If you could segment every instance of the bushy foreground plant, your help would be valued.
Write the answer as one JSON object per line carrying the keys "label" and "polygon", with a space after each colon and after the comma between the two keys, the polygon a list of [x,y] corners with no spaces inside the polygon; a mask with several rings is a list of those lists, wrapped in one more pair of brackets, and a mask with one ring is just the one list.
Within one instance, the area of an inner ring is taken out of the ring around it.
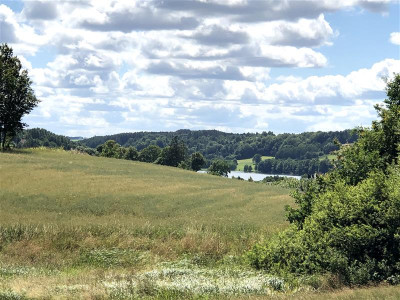
{"label": "bushy foreground plant", "polygon": [[256,245],[249,253],[250,260],[255,267],[265,269],[273,273],[315,274],[332,273],[338,276],[343,282],[351,285],[382,281],[395,282],[400,275],[400,169],[398,163],[400,148],[400,74],[387,84],[388,99],[384,100],[385,106],[375,106],[381,120],[373,122],[371,129],[360,129],[360,139],[352,145],[342,146],[338,153],[335,169],[327,174],[300,186],[293,196],[297,204],[296,208],[287,207],[288,219],[291,224],[289,228],[268,241]]}

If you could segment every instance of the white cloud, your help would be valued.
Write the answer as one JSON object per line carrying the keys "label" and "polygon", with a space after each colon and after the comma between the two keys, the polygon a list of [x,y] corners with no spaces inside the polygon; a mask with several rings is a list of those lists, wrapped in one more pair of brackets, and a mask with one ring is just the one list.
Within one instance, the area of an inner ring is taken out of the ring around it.
{"label": "white cloud", "polygon": [[390,42],[396,45],[400,45],[400,32],[394,32],[390,34]]}
{"label": "white cloud", "polygon": [[[25,6],[21,13],[14,12],[5,5],[0,5],[0,42],[8,42],[20,57],[33,80],[36,93],[43,101],[28,119],[35,124],[59,128],[59,132],[86,135],[138,130],[160,130],[186,128],[216,128],[234,132],[274,129],[297,131],[327,128],[337,120],[346,128],[365,121],[371,116],[369,106],[380,99],[385,83],[379,78],[400,70],[399,60],[384,60],[367,69],[361,69],[347,75],[302,77],[291,75],[273,77],[275,68],[324,68],[330,64],[323,52],[324,47],[334,43],[337,33],[325,17],[328,13],[358,7],[382,13],[389,2],[385,0],[363,1],[356,0],[324,1],[249,1],[243,0],[221,1],[108,1],[93,0],[89,1],[25,1]],[[399,32],[391,34],[391,41],[399,45]],[[39,50],[49,50],[50,56],[46,59]]]}

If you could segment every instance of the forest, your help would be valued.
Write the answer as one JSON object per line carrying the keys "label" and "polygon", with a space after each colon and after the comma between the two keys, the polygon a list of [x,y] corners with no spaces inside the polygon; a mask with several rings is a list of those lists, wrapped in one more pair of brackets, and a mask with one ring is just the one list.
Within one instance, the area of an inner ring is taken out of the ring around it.
{"label": "forest", "polygon": [[[93,155],[111,157],[148,162],[155,162],[162,152],[175,138],[181,142],[183,150],[182,158],[176,165],[186,160],[186,164],[182,164],[183,167],[190,165],[190,156],[196,153],[201,153],[205,159],[204,167],[210,167],[213,161],[224,159],[233,171],[237,165],[237,160],[251,158],[258,155],[275,157],[273,159],[263,160],[256,164],[255,170],[261,173],[272,174],[278,174],[301,175],[327,172],[333,166],[327,155],[339,150],[339,144],[350,144],[355,142],[358,137],[357,130],[351,130],[328,132],[307,132],[299,134],[275,134],[271,132],[237,134],[211,130],[180,130],[173,132],[146,132],[124,133],[108,136],[98,136],[74,142],[70,138],[52,133],[44,129],[35,128],[22,131],[14,139],[15,147],[20,148],[38,147],[42,146],[49,147],[61,147],[67,150],[73,149]],[[108,141],[114,141],[108,147],[114,149],[112,153],[103,153],[103,146]]]}

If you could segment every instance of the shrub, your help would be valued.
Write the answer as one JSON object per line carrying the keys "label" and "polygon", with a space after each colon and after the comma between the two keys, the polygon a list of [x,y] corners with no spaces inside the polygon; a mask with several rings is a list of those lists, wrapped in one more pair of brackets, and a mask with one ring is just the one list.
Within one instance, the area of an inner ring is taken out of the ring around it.
{"label": "shrub", "polygon": [[288,229],[265,242],[255,245],[248,255],[251,262],[255,267],[265,269],[276,274],[316,274],[331,273],[337,275],[342,282],[352,285],[383,281],[394,282],[400,275],[400,169],[398,163],[400,148],[400,75],[396,75],[393,81],[389,81],[387,90],[389,99],[385,100],[386,107],[376,107],[381,120],[373,122],[372,129],[360,129],[360,138],[355,144],[342,147],[338,152],[338,159],[334,170],[314,180],[301,181],[299,189],[292,194],[297,204],[296,208],[286,207],[288,219],[291,224]]}

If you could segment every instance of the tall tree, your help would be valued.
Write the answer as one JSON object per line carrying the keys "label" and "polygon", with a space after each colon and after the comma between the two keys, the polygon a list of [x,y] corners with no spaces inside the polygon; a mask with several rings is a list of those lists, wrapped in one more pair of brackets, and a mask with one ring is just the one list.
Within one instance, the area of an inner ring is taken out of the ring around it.
{"label": "tall tree", "polygon": [[203,156],[200,152],[196,152],[192,154],[191,159],[191,166],[192,170],[197,171],[198,171],[203,167],[206,162]]}
{"label": "tall tree", "polygon": [[160,157],[160,159],[156,162],[165,165],[177,167],[178,166],[180,162],[184,161],[186,156],[187,150],[186,145],[175,136],[172,140],[170,144],[162,150]]}
{"label": "tall tree", "polygon": [[0,47],[0,146],[2,150],[9,148],[9,144],[13,137],[27,125],[22,122],[22,117],[33,109],[39,102],[35,95],[31,85],[32,83],[28,76],[28,71],[22,68],[21,63],[17,56],[13,56],[13,50],[6,44],[2,44]]}
{"label": "tall tree", "polygon": [[260,161],[261,163],[262,158],[263,157],[259,154],[255,154],[252,159],[253,162],[256,166]]}

